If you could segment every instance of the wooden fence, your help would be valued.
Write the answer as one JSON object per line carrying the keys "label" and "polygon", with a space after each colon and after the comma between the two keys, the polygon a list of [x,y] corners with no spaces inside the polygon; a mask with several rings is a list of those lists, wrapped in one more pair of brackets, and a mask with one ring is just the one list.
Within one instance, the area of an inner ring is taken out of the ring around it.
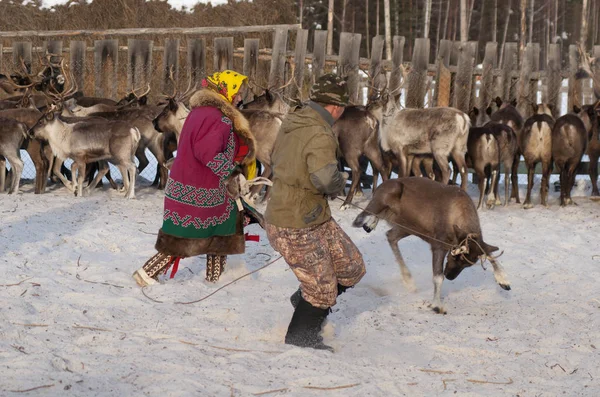
{"label": "wooden fence", "polygon": [[[575,75],[579,65],[579,56],[576,46],[570,46],[568,59],[562,59],[559,44],[550,44],[546,59],[540,59],[540,44],[530,42],[523,51],[521,63],[517,43],[506,43],[501,50],[497,43],[486,43],[484,59],[477,59],[478,42],[455,42],[443,40],[438,44],[438,54],[431,55],[429,39],[419,38],[415,40],[410,60],[405,59],[405,37],[393,36],[393,55],[391,60],[383,60],[384,38],[378,35],[372,39],[370,59],[360,57],[361,34],[341,33],[338,55],[326,55],[327,32],[322,30],[308,31],[297,25],[273,25],[229,28],[211,27],[201,28],[137,29],[28,32],[0,32],[0,72],[17,71],[23,61],[35,71],[39,64],[39,55],[47,52],[62,55],[70,64],[79,87],[88,95],[118,98],[134,87],[140,88],[150,84],[154,98],[163,93],[173,92],[173,86],[168,73],[173,69],[179,89],[185,88],[190,80],[196,84],[207,74],[228,68],[240,70],[260,86],[276,88],[288,81],[293,62],[295,83],[286,88],[288,96],[305,99],[311,82],[323,73],[333,70],[348,77],[351,100],[356,104],[364,104],[366,75],[377,76],[385,72],[389,79],[388,88],[395,91],[401,84],[401,64],[408,70],[402,89],[402,102],[407,107],[452,106],[467,112],[474,106],[484,108],[497,96],[506,101],[517,100],[519,109],[526,118],[531,114],[531,104],[537,103],[540,90],[542,100],[560,110],[563,92],[568,96],[566,109],[593,101],[590,79],[576,80]],[[313,35],[313,47],[310,52],[307,46],[309,33]],[[591,56],[600,57],[600,46],[594,46]],[[600,62],[595,71],[600,78]]]}

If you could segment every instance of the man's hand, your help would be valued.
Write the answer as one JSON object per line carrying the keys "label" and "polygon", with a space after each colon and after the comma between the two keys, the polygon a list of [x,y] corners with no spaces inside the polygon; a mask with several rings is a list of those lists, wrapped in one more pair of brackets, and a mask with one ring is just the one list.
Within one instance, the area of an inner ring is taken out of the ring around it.
{"label": "man's hand", "polygon": [[241,196],[240,188],[239,177],[242,173],[242,169],[240,166],[236,166],[231,174],[225,179],[224,183],[226,187],[228,194],[235,200]]}
{"label": "man's hand", "polygon": [[343,186],[339,192],[332,194],[329,195],[329,199],[334,200],[339,196],[343,194],[344,196],[346,183],[349,177],[349,174],[346,172],[340,172],[341,176],[342,176],[343,182],[342,186]]}

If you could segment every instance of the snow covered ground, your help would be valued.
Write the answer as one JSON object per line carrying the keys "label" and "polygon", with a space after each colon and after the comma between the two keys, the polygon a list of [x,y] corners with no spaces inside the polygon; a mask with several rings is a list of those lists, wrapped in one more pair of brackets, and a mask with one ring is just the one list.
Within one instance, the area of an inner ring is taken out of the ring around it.
{"label": "snow covered ground", "polygon": [[[573,193],[578,206],[559,208],[557,194],[551,189],[550,208],[537,206],[528,211],[515,204],[479,212],[485,239],[505,251],[500,259],[510,279],[513,291],[505,291],[495,284],[492,272],[476,266],[463,272],[457,280],[444,282],[443,297],[448,315],[437,315],[427,307],[433,295],[430,252],[427,245],[412,236],[399,244],[419,290],[415,294],[404,290],[400,274],[384,235],[387,228],[383,223],[371,235],[349,226],[359,210],[337,211],[341,202],[332,202],[334,217],[351,236],[364,255],[368,272],[358,286],[341,296],[324,330],[325,341],[336,349],[335,353],[286,346],[282,342],[292,311],[288,296],[297,289],[297,281],[282,259],[195,304],[178,304],[200,299],[225,284],[278,258],[258,226],[250,225],[250,232],[261,235],[260,243],[248,243],[247,254],[230,258],[226,271],[217,285],[204,282],[204,257],[184,259],[175,278],[145,289],[146,297],[130,275],[154,253],[155,234],[161,224],[162,192],[139,185],[136,200],[127,201],[117,192],[99,189],[90,197],[72,198],[64,188],[53,188],[45,195],[32,195],[33,185],[25,185],[17,196],[0,195],[0,263],[4,271],[0,286],[0,396],[403,396],[459,395],[464,396],[600,396],[600,257],[599,232],[600,203],[589,200],[589,180],[584,178]],[[365,206],[370,195],[355,199],[356,205]],[[476,187],[470,186],[470,195],[476,198]]]}

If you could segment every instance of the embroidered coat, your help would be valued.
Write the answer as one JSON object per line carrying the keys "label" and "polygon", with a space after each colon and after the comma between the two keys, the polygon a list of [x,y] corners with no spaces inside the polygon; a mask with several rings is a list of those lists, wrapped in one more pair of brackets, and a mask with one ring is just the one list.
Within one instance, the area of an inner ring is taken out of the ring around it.
{"label": "embroidered coat", "polygon": [[184,124],[179,141],[177,155],[172,166],[165,190],[163,225],[159,232],[155,248],[160,252],[168,255],[187,257],[203,254],[227,255],[244,253],[245,247],[243,228],[243,216],[239,214],[235,202],[227,193],[225,182],[234,169],[236,155],[247,145],[247,153],[240,162],[245,166],[254,160],[255,142],[247,121],[238,110],[216,92],[207,89],[203,89],[194,94],[190,100],[191,111]]}

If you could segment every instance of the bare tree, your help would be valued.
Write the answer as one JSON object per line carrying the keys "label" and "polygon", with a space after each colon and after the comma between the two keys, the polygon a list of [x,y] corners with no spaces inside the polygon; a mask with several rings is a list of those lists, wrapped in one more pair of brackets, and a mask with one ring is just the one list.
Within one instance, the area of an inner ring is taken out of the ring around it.
{"label": "bare tree", "polygon": [[327,32],[328,30],[327,39],[327,54],[331,55],[333,52],[333,22],[334,4],[334,0],[329,0],[328,13],[328,17]]}
{"label": "bare tree", "polygon": [[432,0],[425,0],[425,5],[424,26],[424,30],[423,37],[428,39],[429,35],[430,26],[431,14]]}
{"label": "bare tree", "polygon": [[365,12],[366,16],[365,17],[365,23],[366,37],[367,57],[371,58],[370,57],[370,34],[369,11],[369,0],[365,0],[366,5]]}
{"label": "bare tree", "polygon": [[467,10],[467,0],[460,0],[460,41],[465,43],[468,39]]}
{"label": "bare tree", "polygon": [[[390,22],[391,24],[390,15],[390,0],[384,0],[384,7],[385,29],[385,39],[386,53],[386,57],[388,60],[392,60],[391,37],[391,27]],[[332,1],[334,0],[329,0]]]}
{"label": "bare tree", "polygon": [[583,0],[582,9],[581,21],[581,25],[580,42],[583,47],[584,51],[586,49],[586,45],[588,33],[588,12],[589,12],[588,8],[588,4],[589,4],[588,0]]}
{"label": "bare tree", "polygon": [[450,8],[451,0],[447,0],[446,3],[446,8],[444,21],[443,30],[443,39],[445,39],[450,36],[448,32],[447,31],[448,27],[448,23],[450,11]]}
{"label": "bare tree", "polygon": [[530,43],[533,42],[533,32],[534,16],[534,12],[535,0],[530,0],[529,27],[529,41]]}
{"label": "bare tree", "polygon": [[504,49],[504,46],[506,42],[509,23],[512,10],[511,11],[512,0],[508,0],[506,16],[503,34],[501,50],[500,52],[499,65],[502,65]]}
{"label": "bare tree", "polygon": [[376,0],[376,35],[379,35],[380,33],[380,0]]}
{"label": "bare tree", "polygon": [[527,0],[521,0],[520,7],[521,14],[520,27],[520,35],[519,54],[519,58],[521,62],[522,62],[525,46],[526,24],[526,12]]}
{"label": "bare tree", "polygon": [[348,31],[347,27],[347,23],[346,14],[347,7],[349,0],[343,0],[342,7],[342,18],[341,31],[344,32]]}
{"label": "bare tree", "polygon": [[494,0],[493,15],[492,37],[492,42],[497,42],[497,37],[498,9],[498,1]]}

